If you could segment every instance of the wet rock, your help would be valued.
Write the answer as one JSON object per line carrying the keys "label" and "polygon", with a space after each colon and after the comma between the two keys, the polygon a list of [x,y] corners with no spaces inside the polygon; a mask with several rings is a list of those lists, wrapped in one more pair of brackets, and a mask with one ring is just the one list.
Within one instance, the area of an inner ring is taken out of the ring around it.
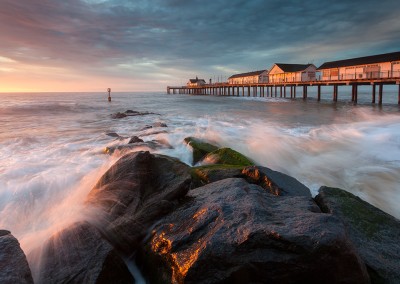
{"label": "wet rock", "polygon": [[113,137],[120,137],[120,135],[114,132],[110,132],[105,134],[108,136]]}
{"label": "wet rock", "polygon": [[142,131],[153,128],[153,126],[147,125],[145,126],[144,127],[139,130]]}
{"label": "wet rock", "polygon": [[119,151],[121,155],[122,154],[130,152],[138,148],[144,149],[143,148],[143,147],[148,148],[153,150],[158,149],[165,148],[172,149],[171,145],[162,140],[150,140],[152,141],[130,143],[125,145],[110,146],[106,147],[105,146],[104,153],[107,154],[112,155],[114,152]]}
{"label": "wet rock", "polygon": [[128,114],[137,114],[140,112],[131,110],[126,110],[125,113]]}
{"label": "wet rock", "polygon": [[196,138],[192,137],[185,137],[184,142],[192,148],[193,152],[193,165],[200,161],[204,156],[218,149],[218,147]]}
{"label": "wet rock", "polygon": [[202,162],[203,162],[207,164],[217,164],[236,165],[247,166],[254,165],[254,162],[250,160],[250,159],[238,152],[230,148],[221,148],[219,149],[214,151],[208,154],[203,158]]}
{"label": "wet rock", "polygon": [[35,283],[117,283],[134,283],[134,278],[130,273],[125,263],[108,242],[103,239],[98,231],[88,223],[77,223],[51,237],[45,244],[42,257],[42,263]]}
{"label": "wet rock", "polygon": [[168,127],[167,124],[161,122],[157,122],[153,124],[153,127]]}
{"label": "wet rock", "polygon": [[154,222],[171,210],[177,201],[185,195],[189,189],[191,179],[188,166],[174,158],[142,151],[126,155],[114,164],[101,178],[88,196],[87,203],[98,209],[100,218],[98,226],[104,228],[104,233],[113,244],[122,252],[129,255],[135,250]]}
{"label": "wet rock", "polygon": [[400,283],[400,245],[399,241],[400,231],[400,221],[352,194],[343,190],[337,188],[321,187],[318,194],[315,199],[323,211],[338,217],[342,220],[350,237],[367,267],[372,283]]}
{"label": "wet rock", "polygon": [[144,142],[144,141],[137,136],[132,136],[129,141],[128,144],[130,144]]}
{"label": "wet rock", "polygon": [[162,283],[370,283],[364,265],[346,236],[344,227],[340,220],[334,216],[322,213],[312,199],[304,196],[273,196],[257,185],[249,184],[243,179],[234,178],[221,180],[196,189],[189,192],[186,201],[176,210],[157,223],[149,243],[140,255],[140,259],[145,263],[152,281]]}
{"label": "wet rock", "polygon": [[254,166],[250,166],[245,168],[242,172],[243,176],[248,182],[257,184],[259,185],[271,193],[275,195],[284,196],[302,196],[311,197],[311,193],[310,190],[296,179],[280,172],[274,171],[266,167]]}
{"label": "wet rock", "polygon": [[0,283],[10,284],[19,283],[33,283],[31,272],[25,255],[21,248],[18,241],[9,231],[5,230],[0,230]]}
{"label": "wet rock", "polygon": [[191,174],[192,180],[191,189],[197,188],[212,182],[228,178],[238,177],[242,177],[242,171],[244,168],[243,166],[229,165],[210,165],[206,166],[193,167],[191,170]]}
{"label": "wet rock", "polygon": [[111,118],[115,119],[119,119],[124,118],[128,115],[127,114],[119,112],[113,114],[112,113]]}

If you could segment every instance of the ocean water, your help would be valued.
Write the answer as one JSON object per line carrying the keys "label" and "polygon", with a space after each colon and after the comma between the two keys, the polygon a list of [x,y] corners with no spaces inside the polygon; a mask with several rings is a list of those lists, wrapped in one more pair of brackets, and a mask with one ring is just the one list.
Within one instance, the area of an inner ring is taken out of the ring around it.
{"label": "ocean water", "polygon": [[[239,151],[260,164],[293,176],[308,186],[315,195],[321,185],[343,188],[400,219],[400,188],[399,184],[400,168],[400,116],[396,88],[386,89],[383,107],[370,105],[370,88],[360,89],[359,105],[350,104],[351,90],[344,88],[340,90],[338,103],[331,103],[331,89],[323,90],[323,101],[317,103],[314,92],[309,90],[309,101],[272,98],[199,96],[183,95],[168,95],[164,93],[112,93],[112,103],[107,102],[107,95],[103,93],[66,93],[0,94],[0,229],[10,230],[19,240],[24,251],[28,254],[52,234],[73,222],[85,218],[83,203],[88,193],[99,178],[123,153],[117,151],[112,155],[103,154],[105,147],[126,144],[128,140],[119,140],[105,134],[112,131],[126,137],[137,135],[146,141],[157,140],[172,146],[154,150],[144,147],[133,150],[148,150],[177,157],[186,163],[191,164],[191,151],[182,142],[186,136],[196,136]],[[110,114],[129,109],[154,114],[112,120]],[[167,123],[167,128],[142,129],[157,122]]]}

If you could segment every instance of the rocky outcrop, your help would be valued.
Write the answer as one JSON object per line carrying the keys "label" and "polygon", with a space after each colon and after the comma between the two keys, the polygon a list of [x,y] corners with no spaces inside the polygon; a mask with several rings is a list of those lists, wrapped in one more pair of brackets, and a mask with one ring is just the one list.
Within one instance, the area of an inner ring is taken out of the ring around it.
{"label": "rocky outcrop", "polygon": [[400,245],[399,241],[400,231],[400,221],[382,211],[352,194],[343,190],[337,188],[321,187],[317,196],[316,200],[324,212],[330,213],[335,216],[339,217],[344,223],[349,236],[366,265],[371,278],[372,283],[400,283]]}
{"label": "rocky outcrop", "polygon": [[192,189],[220,180],[228,178],[238,177],[242,177],[242,172],[245,166],[229,165],[210,165],[206,166],[202,166],[194,167],[191,170],[192,181],[191,188]]}
{"label": "rocky outcrop", "polygon": [[33,283],[32,275],[25,255],[21,248],[18,241],[9,231],[5,230],[0,230],[0,283],[8,284],[21,283]]}
{"label": "rocky outcrop", "polygon": [[218,181],[190,191],[184,203],[156,225],[149,243],[141,254],[141,260],[145,263],[152,281],[164,283],[368,283],[369,279],[364,266],[346,235],[344,227],[339,219],[329,214],[323,214],[311,198],[304,196],[274,196],[258,185],[250,184],[239,177]]}
{"label": "rocky outcrop", "polygon": [[248,182],[257,184],[267,190],[271,193],[275,195],[282,196],[302,196],[311,197],[311,193],[310,190],[296,179],[283,173],[272,170],[266,167],[255,166],[245,167],[242,172],[243,176]]}
{"label": "rocky outcrop", "polygon": [[126,155],[114,164],[103,176],[89,194],[87,203],[98,210],[98,227],[102,229],[104,235],[122,252],[129,255],[135,250],[139,242],[147,233],[156,220],[169,212],[180,198],[184,197],[189,189],[191,180],[188,166],[177,159],[161,155],[151,154],[147,152],[141,151]]}
{"label": "rocky outcrop", "polygon": [[132,136],[129,141],[128,144],[131,144],[144,142],[142,139],[137,136]]}
{"label": "rocky outcrop", "polygon": [[103,239],[97,229],[87,223],[77,223],[51,237],[45,244],[41,256],[41,265],[35,283],[114,283],[134,283],[134,278],[130,273],[125,263],[108,242]]}
{"label": "rocky outcrop", "polygon": [[184,140],[185,143],[192,148],[193,154],[193,165],[200,161],[205,155],[218,149],[218,147],[216,146],[201,140],[197,138],[191,137],[186,137]]}
{"label": "rocky outcrop", "polygon": [[254,165],[254,162],[250,160],[250,159],[238,152],[230,148],[221,148],[207,154],[202,160],[202,163],[207,164],[217,164],[234,165],[249,166]]}

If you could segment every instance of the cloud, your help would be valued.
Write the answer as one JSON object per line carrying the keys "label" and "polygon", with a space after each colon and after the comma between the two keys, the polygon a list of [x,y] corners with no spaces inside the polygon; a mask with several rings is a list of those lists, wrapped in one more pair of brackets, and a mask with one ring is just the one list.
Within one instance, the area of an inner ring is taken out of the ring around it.
{"label": "cloud", "polygon": [[231,71],[243,72],[268,68],[275,62],[306,63],[312,61],[318,65],[323,61],[395,51],[400,42],[400,23],[397,16],[400,11],[396,0],[381,1],[378,9],[373,1],[315,0],[308,1],[218,0],[211,1],[151,0],[72,0],[66,1],[34,0],[26,1],[0,0],[0,33],[2,37],[0,44],[0,56],[27,65],[42,67],[61,67],[88,76],[103,76],[111,78],[134,78],[160,89],[166,78],[182,80],[181,76],[190,77],[197,74],[207,78],[218,75],[229,76]]}

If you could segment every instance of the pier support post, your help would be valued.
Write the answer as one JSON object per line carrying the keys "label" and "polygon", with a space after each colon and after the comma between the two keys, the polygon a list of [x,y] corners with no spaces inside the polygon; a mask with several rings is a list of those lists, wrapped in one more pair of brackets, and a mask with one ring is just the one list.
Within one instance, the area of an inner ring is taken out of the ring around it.
{"label": "pier support post", "polygon": [[372,84],[372,99],[371,103],[375,104],[376,98],[376,88],[375,84]]}
{"label": "pier support post", "polygon": [[382,105],[383,97],[383,85],[381,82],[379,85],[379,95],[378,104],[381,105]]}
{"label": "pier support post", "polygon": [[283,94],[283,87],[281,84],[280,89],[280,98],[282,98]]}
{"label": "pier support post", "polygon": [[293,88],[293,97],[296,98],[296,87],[298,86],[294,85]]}
{"label": "pier support post", "polygon": [[250,84],[248,87],[248,97],[250,97]]}
{"label": "pier support post", "polygon": [[320,101],[321,99],[321,85],[318,85],[317,88],[317,100]]}
{"label": "pier support post", "polygon": [[356,83],[354,86],[354,103],[357,104],[358,98],[358,86]]}
{"label": "pier support post", "polygon": [[307,87],[305,84],[303,87],[303,98],[304,100],[307,99]]}
{"label": "pier support post", "polygon": [[277,97],[277,85],[275,85],[275,97]]}
{"label": "pier support post", "polygon": [[337,102],[337,98],[338,86],[337,85],[333,85],[333,101],[336,102]]}
{"label": "pier support post", "polygon": [[283,86],[284,94],[284,98],[286,98],[286,85]]}
{"label": "pier support post", "polygon": [[243,84],[242,89],[242,95],[244,98],[245,94],[245,89]]}
{"label": "pier support post", "polygon": [[398,103],[400,106],[400,82],[396,82],[398,83]]}

